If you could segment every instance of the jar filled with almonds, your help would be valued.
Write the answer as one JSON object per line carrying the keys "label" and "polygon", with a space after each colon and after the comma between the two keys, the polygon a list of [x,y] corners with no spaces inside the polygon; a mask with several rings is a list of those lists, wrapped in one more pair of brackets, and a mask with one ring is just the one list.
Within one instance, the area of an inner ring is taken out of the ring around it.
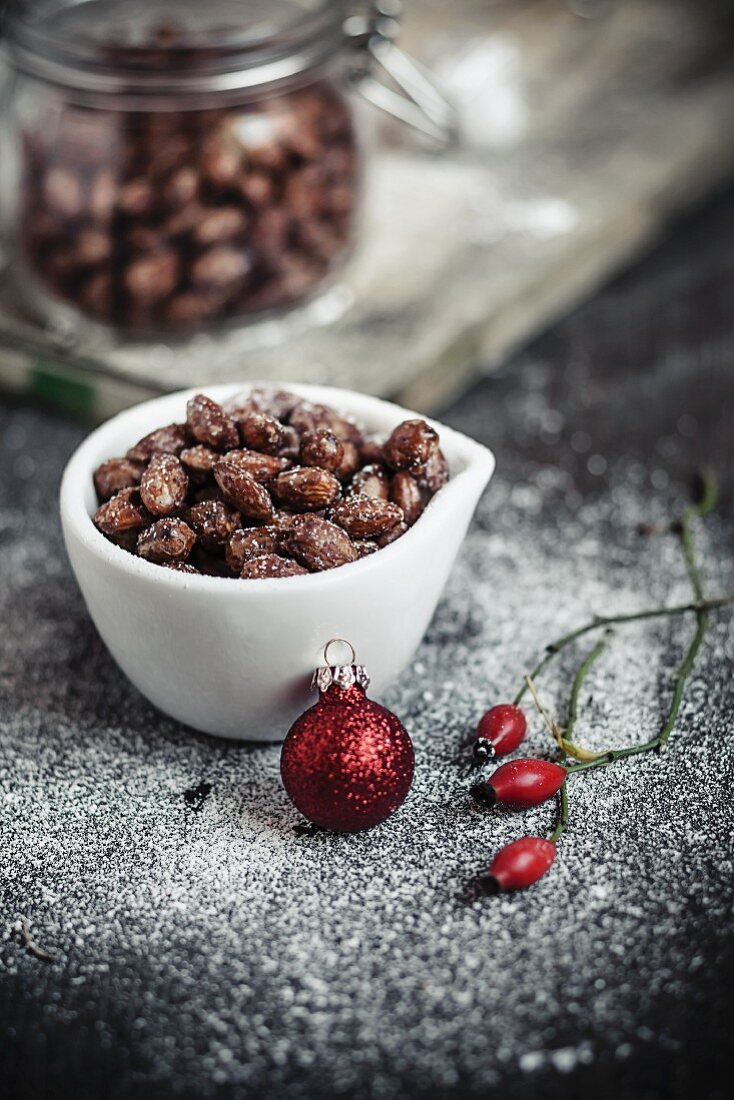
{"label": "jar filled with almonds", "polygon": [[404,116],[439,140],[451,129],[432,93],[421,110],[421,73],[415,86],[387,90],[372,75],[376,55],[390,72],[395,21],[384,4],[364,4],[362,15],[336,0],[10,0],[3,22],[12,71],[2,115],[2,225],[16,285],[33,308],[48,320],[88,320],[129,334],[182,334],[287,309],[320,293],[336,279],[356,246],[363,160],[349,88],[357,87],[389,111],[405,104]]}

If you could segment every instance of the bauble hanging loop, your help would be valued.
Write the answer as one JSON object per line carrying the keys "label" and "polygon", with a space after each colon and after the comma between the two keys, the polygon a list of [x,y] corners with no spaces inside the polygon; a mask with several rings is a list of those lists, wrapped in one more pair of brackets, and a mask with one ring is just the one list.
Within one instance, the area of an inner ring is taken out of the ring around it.
{"label": "bauble hanging loop", "polygon": [[345,665],[330,665],[327,658],[331,646],[345,639],[332,639],[324,649],[325,665],[315,671],[313,681],[320,691],[319,700],[295,721],[285,739],[281,755],[281,775],[286,791],[296,807],[312,823],[332,830],[348,832],[369,828],[384,821],[401,806],[411,787],[414,769],[414,751],[408,733],[395,715],[366,696],[369,679],[366,669],[356,663],[356,654],[350,642],[351,662]]}
{"label": "bauble hanging loop", "polygon": [[[327,663],[314,671],[311,684],[313,690],[316,686],[323,695],[333,684],[344,689],[356,684],[366,691],[370,683],[370,678],[365,666],[356,664],[356,653],[353,646],[346,639],[335,638],[330,640],[324,648],[324,659]],[[349,664],[339,665],[329,663],[329,649],[336,644],[341,644],[347,646],[351,652],[351,660]]]}

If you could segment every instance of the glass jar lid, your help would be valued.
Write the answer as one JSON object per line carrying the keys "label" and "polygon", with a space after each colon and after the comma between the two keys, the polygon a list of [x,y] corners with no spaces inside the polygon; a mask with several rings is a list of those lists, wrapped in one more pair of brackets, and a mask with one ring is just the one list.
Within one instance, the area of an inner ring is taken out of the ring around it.
{"label": "glass jar lid", "polygon": [[284,78],[315,67],[338,50],[343,43],[344,5],[337,0],[71,0],[10,0],[3,17],[9,46],[18,66],[59,83],[101,91],[131,90],[131,83],[142,90],[161,90],[175,83],[175,90],[248,87]]}
{"label": "glass jar lid", "polygon": [[[3,11],[3,28],[15,67],[47,81],[88,94],[122,93],[131,96],[232,92],[276,84],[317,68],[343,50],[351,56],[345,68],[353,83],[368,100],[443,146],[454,143],[457,133],[456,116],[426,71],[398,48],[395,42],[399,28],[400,0],[135,0],[9,0]],[[379,70],[388,82],[375,76]]]}

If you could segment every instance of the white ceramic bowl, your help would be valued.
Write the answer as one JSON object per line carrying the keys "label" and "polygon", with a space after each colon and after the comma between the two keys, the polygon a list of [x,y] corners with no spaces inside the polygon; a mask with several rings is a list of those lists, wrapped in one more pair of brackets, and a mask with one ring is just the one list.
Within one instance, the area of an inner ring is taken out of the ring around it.
{"label": "white ceramic bowl", "polygon": [[[94,431],[70,458],[62,480],[60,499],[62,525],[68,554],[91,617],[114,659],[133,683],[154,705],[173,717],[205,733],[251,741],[281,741],[296,716],[315,700],[309,689],[311,673],[322,661],[323,646],[333,637],[348,638],[372,677],[371,695],[377,695],[403,670],[425,634],[476,505],[495,468],[493,453],[471,439],[435,422],[452,478],[431,501],[417,523],[399,540],[369,557],[331,571],[306,576],[248,582],[179,573],[152,564],[113,545],[96,530],[89,517],[97,507],[91,474],[103,460],[123,453],[144,434],[160,426],[185,419],[185,403],[196,389],[149,401],[120,414]],[[286,383],[287,389],[353,417],[368,430],[387,434],[403,419],[417,415],[395,405],[346,390]],[[257,384],[202,387],[202,391],[220,402]]]}

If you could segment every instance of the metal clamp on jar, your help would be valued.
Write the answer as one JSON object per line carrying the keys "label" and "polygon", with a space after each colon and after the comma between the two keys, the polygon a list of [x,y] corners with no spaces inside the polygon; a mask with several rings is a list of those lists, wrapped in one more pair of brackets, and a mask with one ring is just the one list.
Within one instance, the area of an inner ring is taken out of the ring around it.
{"label": "metal clamp on jar", "polygon": [[2,223],[16,284],[26,300],[46,321],[68,324],[84,318],[114,329],[140,334],[183,333],[289,308],[319,293],[334,280],[354,249],[363,154],[348,93],[350,87],[439,143],[453,140],[454,115],[423,70],[395,46],[398,11],[387,2],[368,5],[361,15],[332,0],[116,0],[11,0],[3,17],[11,75],[4,104]]}

